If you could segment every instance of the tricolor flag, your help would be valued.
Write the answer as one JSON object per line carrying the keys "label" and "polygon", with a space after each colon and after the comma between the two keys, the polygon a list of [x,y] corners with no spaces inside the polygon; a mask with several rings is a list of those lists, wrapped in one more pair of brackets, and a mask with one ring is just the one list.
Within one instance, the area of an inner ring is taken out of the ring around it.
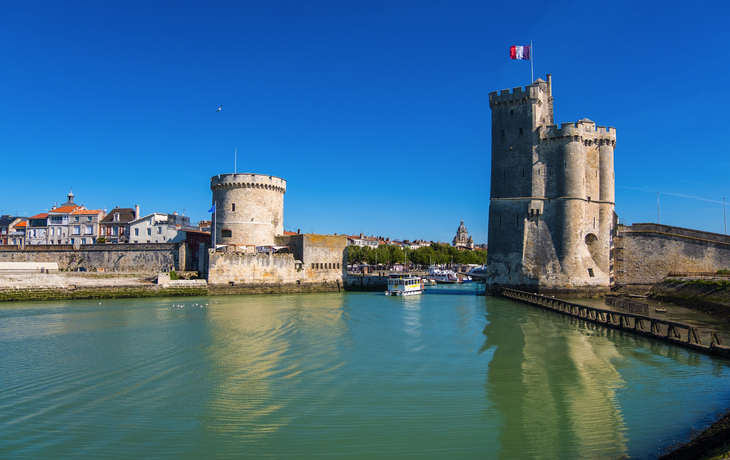
{"label": "tricolor flag", "polygon": [[510,58],[520,60],[531,60],[531,45],[527,45],[525,46],[511,46],[510,51]]}

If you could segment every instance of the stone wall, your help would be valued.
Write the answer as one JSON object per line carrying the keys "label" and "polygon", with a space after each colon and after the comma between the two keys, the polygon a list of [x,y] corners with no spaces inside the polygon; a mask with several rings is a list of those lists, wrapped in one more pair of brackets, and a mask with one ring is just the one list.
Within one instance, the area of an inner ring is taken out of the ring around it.
{"label": "stone wall", "polygon": [[347,260],[346,256],[347,236],[341,235],[296,234],[296,235],[277,236],[275,240],[277,245],[288,246],[295,259],[302,262],[303,280],[316,283],[342,281],[347,275],[346,270]]}
{"label": "stone wall", "polygon": [[74,271],[80,268],[90,271],[98,270],[124,272],[148,272],[152,273],[173,269],[178,270],[186,268],[179,265],[180,260],[185,261],[185,244],[165,243],[163,244],[122,244],[70,245],[30,245],[21,250],[16,247],[0,247],[0,262],[33,262],[38,263],[53,262],[57,263],[60,270],[69,270]]}
{"label": "stone wall", "polygon": [[615,240],[614,263],[616,283],[620,285],[651,285],[659,282],[671,272],[715,272],[721,269],[730,269],[730,236],[657,224],[635,224],[631,226],[619,226]]}
{"label": "stone wall", "polygon": [[345,250],[348,241],[345,236],[305,234],[275,236],[276,245],[290,247],[290,254],[254,254],[239,252],[216,252],[212,250],[208,253],[209,263],[208,284],[212,286],[239,286],[247,292],[267,292],[271,289],[276,288],[274,292],[292,292],[299,292],[306,286],[321,286],[323,290],[340,289],[346,276],[346,259]]}

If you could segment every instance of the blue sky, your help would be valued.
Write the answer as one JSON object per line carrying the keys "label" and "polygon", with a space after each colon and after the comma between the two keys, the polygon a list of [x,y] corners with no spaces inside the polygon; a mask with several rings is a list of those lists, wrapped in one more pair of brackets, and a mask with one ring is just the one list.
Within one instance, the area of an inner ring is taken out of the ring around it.
{"label": "blue sky", "polygon": [[661,223],[724,233],[722,197],[730,200],[730,151],[726,141],[730,104],[727,1],[669,2],[587,2],[581,1],[497,3],[482,1],[340,1],[184,2],[3,2],[0,6],[0,129],[1,213],[33,216],[64,200],[71,187],[77,201],[92,209],[141,206],[142,213],[178,211],[196,221],[210,218],[210,176],[234,171],[234,149],[238,150],[237,171],[275,175],[287,180],[284,221],[287,230],[323,233],[363,233],[399,238],[452,241],[461,218],[477,243],[486,242],[490,175],[490,92],[530,84],[530,63],[509,60],[509,46],[533,43],[535,79],[552,73],[556,123],[573,122],[583,118],[618,128],[615,156],[617,214],[628,223],[656,222],[658,191]]}

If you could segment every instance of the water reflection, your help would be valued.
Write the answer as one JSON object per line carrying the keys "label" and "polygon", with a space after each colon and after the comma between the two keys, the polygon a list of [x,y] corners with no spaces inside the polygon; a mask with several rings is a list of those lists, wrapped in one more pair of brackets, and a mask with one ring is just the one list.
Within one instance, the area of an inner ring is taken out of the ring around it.
{"label": "water reflection", "polygon": [[621,377],[611,362],[619,356],[615,347],[600,337],[590,337],[578,331],[564,330],[559,324],[542,314],[525,314],[519,306],[495,299],[490,299],[488,306],[485,349],[494,348],[494,355],[489,364],[487,387],[488,397],[503,420],[499,438],[501,443],[500,458],[616,458],[627,453],[623,432],[625,427],[615,390],[623,385]]}
{"label": "water reflection", "polygon": [[[336,370],[344,364],[338,351],[347,341],[341,338],[348,333],[346,325],[343,321],[342,296],[291,296],[267,296],[220,298],[220,304],[210,311],[208,318],[212,339],[207,355],[213,358],[211,365],[215,385],[208,400],[206,429],[213,438],[230,437],[247,443],[246,451],[253,453],[264,445],[263,439],[274,437],[280,428],[296,424],[308,411],[334,397],[328,384]],[[235,441],[217,445],[218,454],[224,456],[240,452],[237,448],[229,452],[227,447],[236,446]]]}

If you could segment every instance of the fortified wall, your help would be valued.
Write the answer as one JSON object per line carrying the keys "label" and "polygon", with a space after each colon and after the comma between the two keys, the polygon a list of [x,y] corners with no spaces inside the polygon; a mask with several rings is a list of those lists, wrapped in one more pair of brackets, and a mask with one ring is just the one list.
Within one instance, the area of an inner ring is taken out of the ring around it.
{"label": "fortified wall", "polygon": [[659,282],[670,273],[715,272],[722,269],[730,269],[730,236],[658,224],[641,223],[630,226],[618,225],[615,240],[614,256],[615,284],[623,286],[649,286]]}
{"label": "fortified wall", "polygon": [[343,289],[343,280],[346,273],[345,248],[348,240],[343,236],[305,234],[275,236],[276,246],[289,246],[291,253],[283,253],[255,254],[240,252],[209,251],[209,262],[208,283],[214,293],[237,293],[304,292],[338,291]]}
{"label": "fortified wall", "polygon": [[84,245],[29,245],[20,250],[15,246],[0,246],[0,262],[48,262],[57,263],[60,270],[73,271],[80,269],[91,271],[101,270],[123,272],[147,272],[152,273],[171,270],[185,270],[186,259],[190,259],[187,247],[184,243],[158,243],[154,244],[106,244]]}
{"label": "fortified wall", "polygon": [[492,154],[489,223],[488,283],[491,291],[497,293],[502,286],[533,292],[580,296],[608,291],[611,283],[611,249],[614,224],[614,151],[616,140],[616,128],[598,126],[588,118],[572,123],[554,124],[551,76],[545,81],[539,79],[527,87],[489,93],[492,112]]}
{"label": "fortified wall", "polygon": [[[346,270],[345,249],[348,241],[345,236],[305,234],[283,235],[283,197],[286,191],[286,180],[270,175],[245,173],[241,174],[224,174],[211,177],[211,189],[215,206],[215,231],[217,248],[208,251],[208,283],[213,293],[245,293],[323,291],[342,289]],[[290,253],[274,252],[264,247],[287,246]]]}

